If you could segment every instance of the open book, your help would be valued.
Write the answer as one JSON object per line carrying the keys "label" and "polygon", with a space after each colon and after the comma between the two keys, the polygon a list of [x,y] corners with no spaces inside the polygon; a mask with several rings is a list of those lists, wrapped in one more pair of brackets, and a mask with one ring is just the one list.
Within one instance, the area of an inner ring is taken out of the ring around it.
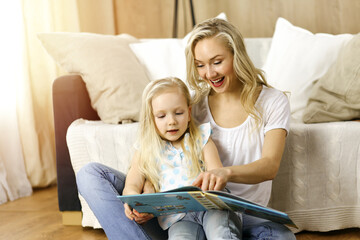
{"label": "open book", "polygon": [[220,191],[203,191],[199,188],[194,186],[187,186],[164,192],[145,194],[121,196],[119,194],[118,198],[124,203],[126,203],[131,207],[142,213],[142,212],[151,213],[155,216],[159,216],[177,213],[195,211],[204,211],[213,209],[222,210],[229,210],[236,211],[275,222],[288,225],[296,228],[296,226],[288,216],[286,213],[272,209],[268,207],[262,206],[229,193]]}

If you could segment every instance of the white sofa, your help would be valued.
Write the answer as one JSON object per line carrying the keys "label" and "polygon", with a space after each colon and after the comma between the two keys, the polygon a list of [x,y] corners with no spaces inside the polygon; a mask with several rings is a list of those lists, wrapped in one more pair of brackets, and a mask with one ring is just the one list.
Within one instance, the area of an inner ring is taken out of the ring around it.
{"label": "white sofa", "polygon": [[[359,174],[360,154],[359,148],[360,144],[360,122],[334,122],[330,123],[307,124],[301,123],[292,123],[279,173],[274,180],[270,206],[276,209],[287,212],[300,229],[294,231],[308,230],[313,231],[326,231],[354,227],[360,227],[360,213],[359,190],[360,178]],[[101,121],[91,121],[80,119],[73,122],[70,126],[67,133],[67,142],[72,163],[75,173],[85,164],[89,162],[101,162],[126,173],[133,151],[132,146],[135,140],[138,123],[123,124],[119,125],[107,124]],[[271,39],[245,39],[249,50],[256,63],[261,65],[266,57],[266,53],[270,45]],[[80,198],[83,214],[83,226],[89,226],[100,227],[84,200]],[[256,50],[260,51],[262,55],[258,55]]]}
{"label": "white sofa", "polygon": [[[347,228],[360,227],[360,121],[337,121],[307,124],[302,122],[302,116],[309,111],[307,104],[314,95],[311,91],[315,82],[325,74],[333,66],[342,48],[353,38],[348,34],[339,36],[314,34],[294,26],[280,18],[277,24],[273,38],[260,38],[244,39],[250,57],[256,66],[265,70],[270,83],[277,88],[291,92],[290,102],[292,109],[292,120],[281,165],[277,176],[273,182],[270,207],[286,212],[297,225],[299,229],[291,229],[295,232],[304,230],[313,231],[328,231]],[[46,49],[62,67],[71,73],[80,74],[77,78],[84,81],[90,97],[84,102],[76,95],[76,103],[68,103],[66,107],[55,106],[69,100],[77,90],[64,90],[59,95],[54,86],[54,104],[56,137],[61,136],[70,123],[62,124],[63,117],[81,108],[91,109],[92,114],[78,114],[79,119],[72,122],[67,131],[66,139],[72,165],[65,165],[64,158],[60,153],[68,150],[60,147],[62,140],[57,141],[58,181],[60,210],[66,210],[66,204],[60,205],[67,200],[71,203],[75,198],[63,193],[65,186],[64,181],[68,179],[62,172],[64,166],[72,168],[75,173],[87,162],[101,162],[126,173],[133,151],[132,146],[135,140],[138,123],[116,124],[103,114],[106,103],[112,101],[122,105],[121,96],[108,96],[101,106],[99,99],[104,96],[97,95],[94,81],[106,81],[99,77],[122,66],[114,59],[109,62],[104,58],[101,66],[92,65],[99,59],[99,51],[108,56],[112,52],[110,42],[117,44],[118,38],[84,34],[46,34],[39,37]],[[183,39],[145,39],[130,45],[140,64],[136,70],[140,74],[145,68],[145,74],[150,80],[171,75],[185,79],[183,48],[187,37]],[[83,215],[82,226],[101,227],[84,200],[80,197]],[[118,83],[125,84],[122,79],[99,91],[103,93],[109,90],[114,92],[115,87],[121,88]],[[125,94],[132,96],[140,93],[135,89]],[[108,80],[114,75],[118,78],[122,77],[120,71],[118,76],[114,74],[107,76]],[[72,179],[67,187],[76,188]],[[123,58],[130,62],[132,56],[124,55]],[[69,50],[62,47],[71,45],[76,46]],[[104,39],[106,43],[100,47],[99,42]],[[121,109],[113,109],[113,112],[121,113]],[[56,81],[64,81],[67,77],[62,77]],[[65,87],[73,88],[69,81]],[[93,51],[86,52],[94,44]],[[354,77],[360,82],[359,75]],[[98,78],[92,79],[98,73]],[[87,38],[82,42],[81,37]],[[360,114],[354,117],[360,118]]]}

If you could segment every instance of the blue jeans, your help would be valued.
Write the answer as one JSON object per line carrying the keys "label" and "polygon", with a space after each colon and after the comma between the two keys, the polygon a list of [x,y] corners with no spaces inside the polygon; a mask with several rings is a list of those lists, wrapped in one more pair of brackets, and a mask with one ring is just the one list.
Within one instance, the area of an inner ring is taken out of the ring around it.
{"label": "blue jeans", "polygon": [[168,229],[169,239],[180,239],[178,240],[187,239],[212,239],[216,240],[227,239],[241,239],[242,232],[241,230],[242,226],[240,218],[233,212],[229,211],[209,210],[210,211],[198,212],[191,212],[187,213],[183,219],[175,223]]}
{"label": "blue jeans", "polygon": [[[145,224],[140,225],[135,222],[130,220],[125,216],[123,204],[116,197],[119,193],[121,196],[125,181],[125,174],[99,163],[89,163],[82,168],[77,174],[76,179],[79,192],[85,199],[99,221],[107,236],[110,240],[121,239],[166,239],[168,234],[159,227],[155,218]],[[246,215],[238,214],[240,220],[242,218],[242,239],[285,240],[296,240],[295,236],[288,228],[283,225]],[[187,225],[185,227],[187,232],[199,233],[197,234],[189,234],[190,239],[205,239],[205,235],[203,226],[195,221],[181,221]],[[175,232],[170,232],[169,235],[171,235]],[[181,226],[177,229],[181,230]],[[175,227],[174,231],[177,231]]]}

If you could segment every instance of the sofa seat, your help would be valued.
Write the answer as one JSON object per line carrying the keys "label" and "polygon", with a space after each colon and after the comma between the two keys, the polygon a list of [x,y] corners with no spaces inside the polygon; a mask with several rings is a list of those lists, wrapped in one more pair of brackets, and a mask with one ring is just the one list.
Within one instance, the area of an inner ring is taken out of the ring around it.
{"label": "sofa seat", "polygon": [[[334,122],[315,124],[292,123],[281,165],[277,176],[273,182],[273,186],[270,207],[288,213],[291,218],[297,225],[299,229],[291,229],[295,232],[304,230],[313,231],[327,231],[346,228],[360,227],[360,209],[359,192],[360,180],[359,176],[360,156],[360,130],[358,122]],[[67,133],[67,140],[72,164],[75,174],[85,164],[89,162],[98,162],[102,163],[126,173],[132,156],[138,123],[125,124],[121,125],[106,124],[101,121],[93,121],[78,119],[71,124]],[[80,196],[83,215],[82,225],[99,228],[100,226],[84,199]]]}

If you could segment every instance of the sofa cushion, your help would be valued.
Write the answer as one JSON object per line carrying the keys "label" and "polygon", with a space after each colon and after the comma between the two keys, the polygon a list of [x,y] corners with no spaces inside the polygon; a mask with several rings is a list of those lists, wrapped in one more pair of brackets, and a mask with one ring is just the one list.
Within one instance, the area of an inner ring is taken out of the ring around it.
{"label": "sofa cushion", "polygon": [[186,39],[176,39],[166,38],[164,39],[154,39],[140,43],[133,43],[129,45],[131,49],[137,57],[140,62],[147,70],[148,75],[150,80],[154,80],[163,78],[171,76],[177,77],[183,81],[186,81],[186,66],[185,51]]}
{"label": "sofa cushion", "polygon": [[357,34],[340,52],[336,61],[330,68],[326,74],[317,81],[312,89],[308,104],[304,112],[303,121],[306,123],[313,123],[358,119],[360,118],[360,34]]}
{"label": "sofa cushion", "polygon": [[91,105],[97,112],[102,121],[109,123],[116,124],[125,120],[138,121],[141,102],[141,95],[144,88],[149,81],[144,68],[139,62],[129,47],[129,43],[132,43],[140,41],[130,35],[122,34],[117,36],[86,33],[41,33],[37,35],[47,51],[60,66],[68,72],[81,75],[86,84],[87,89],[91,100]]}
{"label": "sofa cushion", "polygon": [[252,61],[255,67],[261,69],[262,69],[267,58],[268,53],[271,45],[272,38],[244,38],[244,41],[247,53]]}
{"label": "sofa cushion", "polygon": [[268,82],[273,86],[281,90],[290,92],[290,102],[292,117],[297,120],[302,121],[302,116],[308,100],[313,82],[323,76],[336,59],[340,49],[354,36],[350,34],[333,35],[321,33],[314,34],[302,28],[293,25],[283,18],[279,18],[276,23],[275,31],[273,36],[272,43],[264,68]]}

